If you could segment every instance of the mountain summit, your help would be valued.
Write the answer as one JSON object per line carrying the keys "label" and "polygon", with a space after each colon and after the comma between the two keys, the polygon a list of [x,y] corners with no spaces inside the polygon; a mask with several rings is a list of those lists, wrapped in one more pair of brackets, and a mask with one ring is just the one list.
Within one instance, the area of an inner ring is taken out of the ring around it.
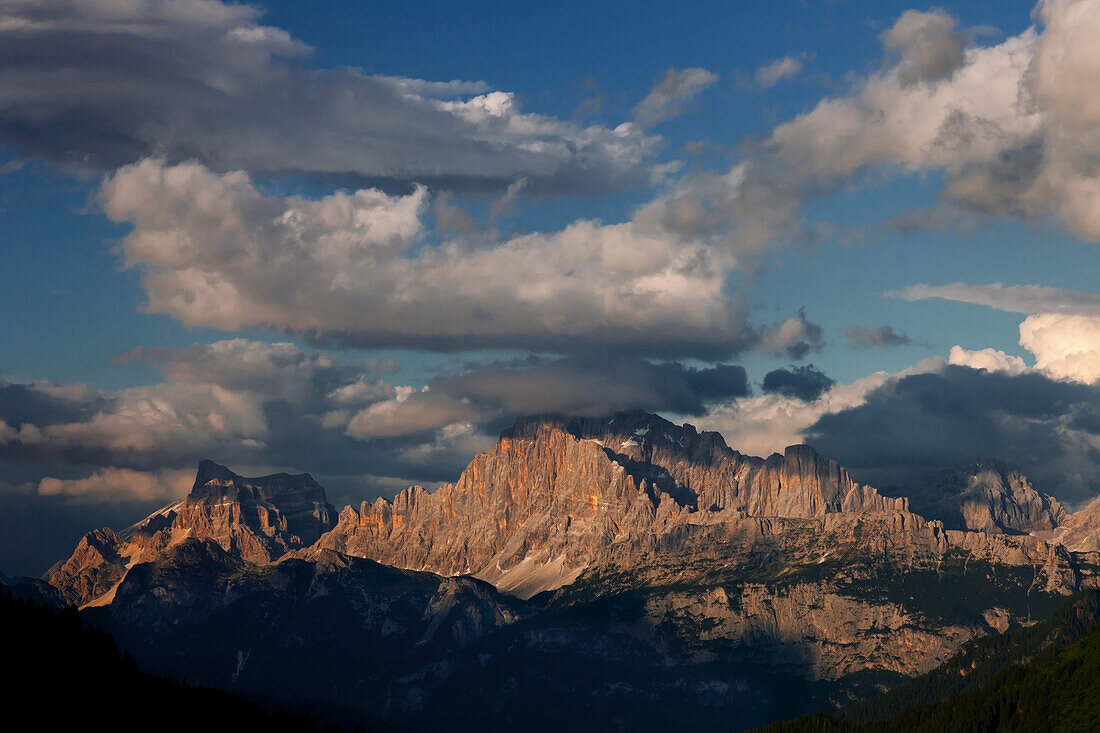
{"label": "mountain summit", "polygon": [[49,570],[45,579],[60,589],[65,601],[81,605],[109,593],[130,567],[137,563],[155,559],[168,549],[188,538],[212,540],[239,559],[256,563],[271,562],[291,551],[309,546],[335,524],[336,510],[328,502],[323,488],[308,474],[293,475],[282,473],[253,478],[245,478],[212,461],[204,460],[199,465],[194,486],[186,498],[155,513],[118,534],[107,528],[90,532],[82,539],[71,557]]}

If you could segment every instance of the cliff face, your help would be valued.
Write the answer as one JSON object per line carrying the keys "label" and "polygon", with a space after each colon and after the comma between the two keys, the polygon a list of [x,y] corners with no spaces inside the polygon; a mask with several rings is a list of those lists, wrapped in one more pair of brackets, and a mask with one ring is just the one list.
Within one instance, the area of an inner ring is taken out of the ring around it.
{"label": "cliff face", "polygon": [[605,420],[534,420],[517,422],[488,453],[478,454],[457,482],[430,493],[416,486],[397,495],[392,502],[381,500],[341,512],[338,524],[317,545],[397,566],[449,575],[467,572],[523,597],[569,583],[585,568],[624,553],[631,557],[670,540],[678,526],[725,521],[745,516],[812,518],[843,512],[906,512],[907,500],[882,497],[872,488],[855,484],[844,470],[806,446],[794,446],[765,460],[732,452],[717,433],[699,433],[690,426],[679,427],[654,415],[626,414]]}
{"label": "cliff face", "polygon": [[1043,533],[1052,542],[1063,545],[1068,549],[1076,552],[1091,553],[1100,552],[1100,499],[1096,499],[1078,512],[1068,515],[1060,525],[1051,531]]}
{"label": "cliff face", "polygon": [[931,518],[940,519],[949,529],[966,530],[991,534],[1024,534],[1054,530],[1066,521],[1068,515],[1057,500],[1036,490],[1028,478],[1019,472],[990,461],[966,464],[938,473],[921,491],[914,493],[911,501],[914,511]]}
{"label": "cliff face", "polygon": [[268,563],[292,551],[310,545],[335,524],[335,509],[327,502],[323,488],[307,474],[294,476],[283,474],[254,478],[244,478],[211,461],[202,461],[199,466],[193,488],[184,500],[163,509],[119,534],[107,528],[90,532],[82,539],[71,557],[48,572],[45,579],[59,590],[66,602],[80,605],[106,597],[133,564],[157,559],[169,548],[188,538],[210,539],[240,560],[256,563]]}
{"label": "cliff face", "polygon": [[531,439],[549,425],[578,438],[597,441],[611,455],[643,472],[650,470],[654,480],[684,504],[703,510],[732,509],[749,515],[809,518],[840,512],[907,510],[907,499],[882,497],[872,488],[855,483],[840,465],[823,457],[807,445],[792,446],[765,459],[740,454],[728,447],[719,433],[706,431],[701,433],[688,423],[680,427],[658,416],[644,413],[622,413],[607,419],[535,419],[519,421],[506,435],[518,439]]}

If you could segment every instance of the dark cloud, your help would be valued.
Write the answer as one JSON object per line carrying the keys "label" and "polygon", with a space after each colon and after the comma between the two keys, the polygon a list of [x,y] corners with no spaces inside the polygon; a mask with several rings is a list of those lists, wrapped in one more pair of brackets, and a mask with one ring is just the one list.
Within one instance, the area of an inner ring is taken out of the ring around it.
{"label": "dark cloud", "polygon": [[895,332],[891,325],[883,325],[870,329],[856,325],[843,327],[842,332],[849,342],[849,347],[854,349],[882,347],[904,345],[912,342],[909,336]]}
{"label": "dark cloud", "polygon": [[280,29],[260,24],[261,11],[252,5],[151,0],[139,3],[51,0],[0,5],[0,139],[25,153],[88,171],[107,171],[152,154],[174,161],[199,160],[219,171],[242,169],[264,174],[302,174],[346,185],[379,185],[402,190],[412,181],[455,189],[499,191],[526,176],[528,194],[579,193],[614,190],[649,180],[649,160],[659,141],[632,124],[613,129],[522,113],[513,94],[493,90],[482,82],[437,82],[367,74],[355,68],[317,69],[308,62],[312,50]]}
{"label": "dark cloud", "polygon": [[744,367],[723,364],[710,368],[689,367],[677,362],[653,363],[647,360],[612,354],[600,354],[557,359],[522,368],[509,364],[495,364],[472,369],[458,376],[436,378],[431,388],[452,397],[484,405],[504,413],[518,415],[561,414],[584,416],[601,416],[624,410],[664,411],[692,415],[703,414],[707,403],[749,395],[750,391]]}
{"label": "dark cloud", "polygon": [[785,356],[795,360],[802,360],[812,352],[820,352],[824,346],[824,329],[818,324],[812,322],[807,318],[805,308],[801,307],[796,315],[775,326],[766,326],[760,330],[759,350],[777,357]]}
{"label": "dark cloud", "polygon": [[91,390],[77,386],[64,388],[46,383],[34,384],[11,383],[0,379],[0,420],[15,429],[26,423],[42,426],[72,421],[86,418],[104,405],[106,398]]}
{"label": "dark cloud", "polygon": [[762,385],[764,392],[800,399],[806,402],[810,402],[815,400],[836,382],[810,364],[799,367],[793,366],[787,369],[777,369],[767,373],[764,378]]}
{"label": "dark cloud", "polygon": [[1100,458],[1094,446],[1098,437],[1096,416],[1100,406],[1100,387],[1054,380],[1037,373],[1015,375],[948,365],[942,371],[912,375],[889,382],[869,394],[863,405],[821,417],[806,433],[808,442],[848,467],[859,480],[879,486],[917,486],[934,472],[964,461],[999,459],[1009,461],[1030,475],[1041,488],[1072,504],[1100,494]]}

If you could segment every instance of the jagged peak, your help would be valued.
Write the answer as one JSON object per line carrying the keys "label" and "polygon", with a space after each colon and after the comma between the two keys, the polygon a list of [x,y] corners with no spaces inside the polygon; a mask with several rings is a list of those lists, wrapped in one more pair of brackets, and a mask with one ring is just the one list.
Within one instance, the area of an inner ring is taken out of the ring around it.
{"label": "jagged peak", "polygon": [[258,477],[243,477],[225,466],[204,458],[199,464],[193,487],[188,498],[192,501],[215,500],[224,499],[261,501],[270,500],[273,494],[303,491],[314,495],[317,500],[323,503],[327,501],[325,490],[309,473],[293,474],[281,472]]}

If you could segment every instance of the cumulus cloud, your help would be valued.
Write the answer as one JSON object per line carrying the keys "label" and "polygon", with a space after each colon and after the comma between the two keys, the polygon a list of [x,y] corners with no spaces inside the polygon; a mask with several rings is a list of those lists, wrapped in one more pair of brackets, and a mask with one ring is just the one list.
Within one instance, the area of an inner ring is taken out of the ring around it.
{"label": "cumulus cloud", "polygon": [[635,109],[635,115],[641,125],[650,126],[678,116],[684,111],[685,106],[693,100],[698,93],[718,80],[718,76],[703,68],[690,68],[679,70],[670,68],[666,72],[664,79],[656,85]]}
{"label": "cumulus cloud", "polygon": [[933,82],[948,79],[965,63],[964,53],[966,35],[955,30],[956,20],[942,10],[934,9],[927,12],[909,10],[902,14],[891,28],[882,34],[882,41],[887,49],[900,55],[898,67],[898,79],[904,86],[923,81]]}
{"label": "cumulus cloud", "polygon": [[967,46],[953,19],[942,11],[906,12],[882,37],[889,62],[857,84],[851,93],[822,100],[813,109],[775,128],[753,160],[747,181],[763,199],[782,201],[786,196],[796,203],[783,205],[796,214],[804,199],[831,193],[872,171],[884,176],[936,170],[946,182],[942,197],[954,206],[983,215],[1041,218],[1054,215],[1083,239],[1100,241],[1100,166],[1099,105],[1088,101],[1100,78],[1100,57],[1092,40],[1100,33],[1100,7],[1092,0],[1047,0],[1037,5],[1037,25],[994,46]]}
{"label": "cumulus cloud", "polygon": [[785,56],[757,69],[754,75],[758,85],[765,89],[771,88],[783,80],[794,77],[801,73],[804,65],[800,58]]}
{"label": "cumulus cloud", "polygon": [[1029,316],[1020,326],[1020,344],[1035,355],[1037,369],[1055,378],[1071,380],[1086,383],[1094,383],[1100,380],[1100,316],[1047,313]]}
{"label": "cumulus cloud", "polygon": [[950,349],[948,363],[953,365],[964,366],[977,370],[982,370],[992,372],[1002,372],[1008,374],[1022,374],[1028,371],[1028,367],[1022,358],[995,349],[989,348],[978,350],[969,350],[957,345]]}
{"label": "cumulus cloud", "polygon": [[770,394],[776,394],[809,402],[816,400],[836,382],[810,364],[803,366],[772,370],[765,375],[762,385],[764,392]]}
{"label": "cumulus cloud", "polygon": [[912,341],[908,335],[896,333],[891,325],[884,325],[873,328],[868,328],[856,325],[849,325],[842,329],[843,335],[848,339],[850,348],[856,349],[863,348],[871,348],[904,345],[908,344]]}
{"label": "cumulus cloud", "polygon": [[804,307],[800,309],[796,315],[775,326],[766,326],[761,330],[760,350],[778,357],[784,355],[797,360],[803,359],[811,352],[820,352],[824,345],[823,328],[807,319]]}
{"label": "cumulus cloud", "polygon": [[392,364],[373,361],[349,362],[284,343],[269,344],[236,339],[157,353],[149,357],[165,378],[159,383],[106,393],[51,384],[0,384],[0,463],[25,468],[5,471],[5,475],[33,482],[41,493],[90,501],[97,496],[102,501],[127,495],[130,500],[145,501],[158,494],[166,497],[176,484],[167,470],[189,471],[202,457],[257,470],[309,470],[321,476],[354,477],[372,474],[416,476],[425,480],[453,478],[466,462],[455,464],[453,456],[433,456],[427,447],[418,454],[419,465],[403,461],[401,452],[419,445],[446,443],[431,429],[445,427],[446,420],[420,430],[404,429],[357,435],[347,427],[351,418],[375,404],[383,405],[414,389],[389,383],[378,375],[392,371]]}
{"label": "cumulus cloud", "polygon": [[[409,346],[425,348],[507,347],[557,349],[593,342],[654,354],[727,355],[749,346],[757,336],[747,327],[745,311],[725,291],[726,274],[736,261],[731,253],[707,239],[674,231],[652,216],[652,205],[620,225],[580,219],[557,232],[524,234],[503,241],[459,238],[435,244],[424,238],[422,218],[430,197],[423,187],[407,195],[389,195],[374,189],[335,193],[316,200],[266,195],[243,173],[216,174],[196,163],[173,165],[150,159],[123,168],[104,182],[100,200],[111,219],[133,225],[120,246],[128,266],[140,268],[150,312],[170,314],[187,324],[233,329],[256,324],[294,332],[318,341],[335,340],[360,346]],[[783,332],[788,342],[802,338],[800,326]]]}
{"label": "cumulus cloud", "polygon": [[400,187],[412,182],[465,190],[500,189],[526,176],[531,193],[569,194],[614,190],[650,179],[650,158],[660,141],[629,122],[613,129],[523,112],[514,94],[493,89],[481,81],[438,82],[370,74],[351,68],[321,69],[310,64],[311,49],[282,30],[263,24],[256,6],[214,1],[16,0],[0,6],[0,139],[25,153],[89,171],[111,170],[154,153],[175,162],[196,158],[215,171],[245,169],[257,174],[299,173],[334,180],[382,181]]}

